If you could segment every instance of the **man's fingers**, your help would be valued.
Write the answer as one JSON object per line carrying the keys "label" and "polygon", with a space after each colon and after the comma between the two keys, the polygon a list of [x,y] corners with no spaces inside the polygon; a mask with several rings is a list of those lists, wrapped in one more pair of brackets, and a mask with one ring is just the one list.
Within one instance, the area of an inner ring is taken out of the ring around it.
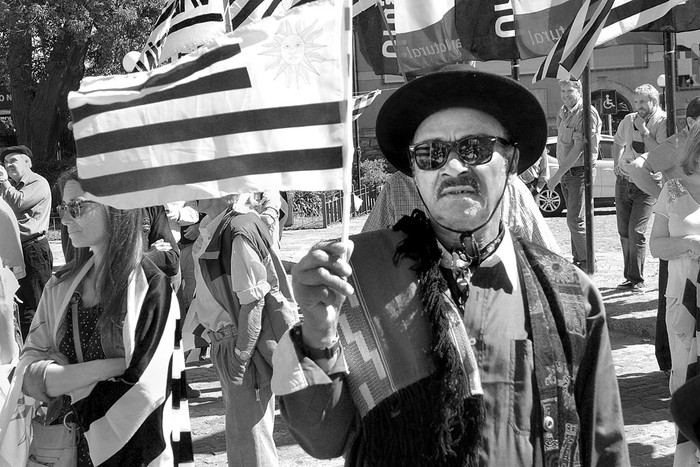
{"label": "man's fingers", "polygon": [[337,306],[344,298],[346,294],[339,293],[333,289],[326,286],[314,286],[298,285],[295,289],[295,296],[304,297],[299,299],[299,305],[304,309],[314,308],[321,304],[323,308],[330,305]]}
{"label": "man's fingers", "polygon": [[338,242],[326,243],[320,243],[314,246],[294,267],[292,271],[293,277],[306,271],[318,268],[324,268],[334,274],[345,277],[349,276],[351,272],[351,268],[347,262],[353,248],[352,241],[345,243]]}
{"label": "man's fingers", "polygon": [[343,269],[343,275],[323,267],[316,268],[297,271],[293,272],[293,283],[295,286],[314,287],[320,286],[330,288],[343,295],[350,295],[354,293],[352,286],[344,279],[351,274]]}
{"label": "man's fingers", "polygon": [[354,248],[354,243],[350,240],[345,242],[333,241],[323,241],[319,242],[311,248],[310,253],[317,251],[325,252],[329,258],[338,257],[343,257],[343,259],[347,261],[350,257]]}

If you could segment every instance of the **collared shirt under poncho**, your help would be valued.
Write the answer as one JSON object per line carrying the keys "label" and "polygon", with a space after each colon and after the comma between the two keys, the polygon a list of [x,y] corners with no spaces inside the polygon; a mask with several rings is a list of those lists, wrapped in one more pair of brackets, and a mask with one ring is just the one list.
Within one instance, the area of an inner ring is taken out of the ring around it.
{"label": "collared shirt under poncho", "polygon": [[[463,318],[477,360],[483,388],[487,422],[482,429],[482,444],[479,456],[481,466],[543,466],[542,443],[542,423],[533,372],[534,367],[532,338],[526,320],[512,237],[506,232],[501,245],[480,267],[490,267],[501,261],[513,288],[508,291],[471,284]],[[343,352],[335,359],[316,363],[307,358],[300,360],[288,334],[279,343],[274,358],[273,391],[281,397],[281,410],[294,436],[311,455],[324,458],[346,455],[346,466],[367,465],[366,453],[358,452],[356,448],[360,415],[347,390],[345,378],[354,371],[348,367]],[[580,284],[585,302],[585,317],[579,317],[586,330],[584,355],[587,360],[580,367],[574,389],[580,420],[581,433],[578,445],[584,465],[628,466],[629,462],[616,380],[605,319],[602,298],[585,274],[577,270],[573,283]],[[385,270],[376,271],[377,281],[392,274],[391,251]],[[366,236],[354,239],[358,252],[358,242],[371,239]],[[552,260],[566,262],[563,258],[551,254]],[[360,262],[363,258],[352,256],[351,261]]]}

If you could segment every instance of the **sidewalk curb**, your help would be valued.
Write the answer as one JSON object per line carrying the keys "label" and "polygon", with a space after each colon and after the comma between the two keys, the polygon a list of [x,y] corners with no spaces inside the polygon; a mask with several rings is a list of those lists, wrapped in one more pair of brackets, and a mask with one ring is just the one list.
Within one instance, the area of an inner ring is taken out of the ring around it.
{"label": "sidewalk curb", "polygon": [[642,293],[622,289],[599,287],[605,306],[608,329],[654,341],[656,334],[656,319],[658,311],[658,288],[650,288]]}

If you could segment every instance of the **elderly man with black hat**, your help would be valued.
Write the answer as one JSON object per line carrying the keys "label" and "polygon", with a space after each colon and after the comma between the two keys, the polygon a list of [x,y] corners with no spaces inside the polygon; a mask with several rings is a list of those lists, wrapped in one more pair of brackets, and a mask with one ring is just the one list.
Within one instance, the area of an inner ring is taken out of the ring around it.
{"label": "elderly man with black hat", "polygon": [[53,259],[46,234],[48,230],[51,206],[51,192],[49,184],[45,178],[32,171],[32,152],[28,147],[21,145],[8,147],[0,151],[0,195],[11,207],[18,221],[24,259],[26,276],[19,281],[20,285],[17,296],[21,302],[19,307],[22,336],[26,337],[45,284],[50,278],[52,273]]}
{"label": "elderly man with black hat", "polygon": [[315,457],[346,456],[346,465],[525,466],[629,465],[620,401],[601,296],[586,275],[563,258],[543,248],[512,237],[500,219],[501,203],[508,183],[542,155],[547,135],[547,121],[537,99],[514,80],[458,65],[415,79],[391,94],[378,114],[376,132],[381,150],[395,167],[414,178],[426,208],[402,219],[392,228],[353,236],[351,243],[330,242],[317,245],[293,268],[294,293],[304,318],[280,341],[274,356],[273,391],[280,396],[281,413],[299,444]]}

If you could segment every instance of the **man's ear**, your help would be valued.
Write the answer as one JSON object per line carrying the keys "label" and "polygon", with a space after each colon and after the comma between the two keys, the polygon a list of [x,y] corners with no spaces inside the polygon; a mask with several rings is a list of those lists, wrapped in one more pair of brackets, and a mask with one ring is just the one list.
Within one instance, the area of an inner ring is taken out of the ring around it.
{"label": "man's ear", "polygon": [[511,175],[516,175],[517,173],[519,158],[519,149],[515,146],[513,153],[512,157],[511,157],[508,169],[508,174]]}

